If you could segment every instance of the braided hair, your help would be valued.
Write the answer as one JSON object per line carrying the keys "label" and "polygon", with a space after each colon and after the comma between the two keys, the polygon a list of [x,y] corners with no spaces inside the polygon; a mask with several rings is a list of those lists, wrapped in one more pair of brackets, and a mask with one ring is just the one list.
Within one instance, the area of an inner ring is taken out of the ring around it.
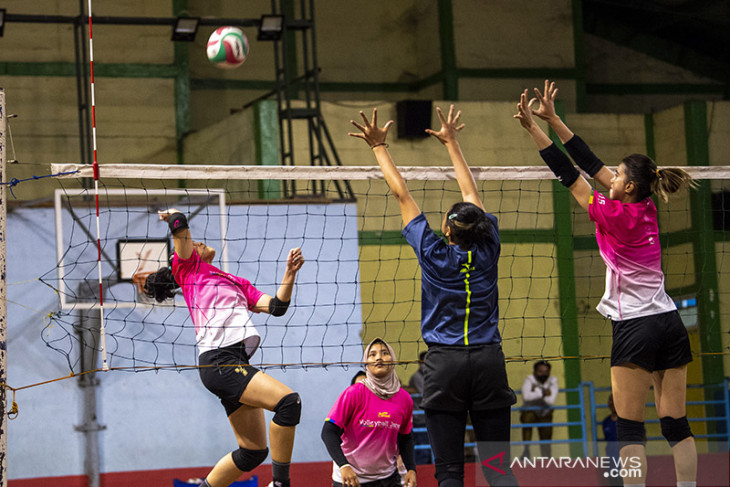
{"label": "braided hair", "polygon": [[460,202],[455,204],[447,211],[446,224],[450,231],[450,237],[451,241],[463,248],[467,249],[472,247],[476,243],[493,241],[492,224],[488,219],[485,213],[482,209],[471,203],[465,202]]}
{"label": "braided hair", "polygon": [[682,189],[696,187],[696,182],[692,179],[690,175],[683,170],[678,168],[666,168],[660,169],[652,159],[645,155],[639,154],[631,154],[623,159],[622,162],[625,166],[628,180],[634,182],[637,188],[637,201],[641,201],[650,196],[656,193],[664,202],[668,202],[668,194],[674,193]]}

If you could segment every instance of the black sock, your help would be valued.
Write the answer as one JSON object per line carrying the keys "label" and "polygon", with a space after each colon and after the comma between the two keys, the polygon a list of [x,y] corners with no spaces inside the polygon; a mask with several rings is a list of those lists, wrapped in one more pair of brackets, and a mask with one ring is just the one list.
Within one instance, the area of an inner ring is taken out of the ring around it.
{"label": "black sock", "polygon": [[207,479],[204,479],[202,483],[201,483],[199,487],[211,487],[209,483],[208,484]]}
{"label": "black sock", "polygon": [[276,482],[281,482],[282,487],[289,486],[290,476],[290,463],[280,463],[272,460],[272,468],[273,480]]}

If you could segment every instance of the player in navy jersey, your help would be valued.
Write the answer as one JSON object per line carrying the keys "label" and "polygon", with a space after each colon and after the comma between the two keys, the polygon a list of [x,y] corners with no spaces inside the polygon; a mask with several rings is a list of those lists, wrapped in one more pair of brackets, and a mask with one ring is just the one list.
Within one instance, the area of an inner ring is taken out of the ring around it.
{"label": "player in navy jersey", "polygon": [[500,252],[497,218],[486,212],[475,183],[457,140],[457,134],[465,125],[459,123],[460,111],[455,114],[453,104],[446,118],[437,107],[442,126],[439,131],[426,130],[447,148],[464,201],[454,204],[444,215],[442,227],[446,242],[434,233],[409,191],[405,182],[390,156],[385,142],[392,120],[381,127],[377,127],[377,109],[373,110],[372,121],[361,112],[364,125],[351,121],[361,132],[348,134],[365,140],[373,151],[389,187],[399,204],[404,226],[403,234],[415,252],[422,270],[422,336],[428,347],[424,365],[424,387],[422,405],[426,415],[427,427],[435,461],[435,474],[440,487],[460,487],[464,485],[464,435],[469,412],[482,459],[496,468],[484,467],[483,472],[492,486],[518,485],[510,469],[510,406],[517,401],[508,384],[498,325],[497,265]]}
{"label": "player in navy jersey", "polygon": [[[623,485],[644,486],[646,472],[646,435],[644,422],[646,397],[652,383],[662,433],[672,448],[678,487],[694,487],[697,467],[696,446],[686,414],[686,393],[687,365],[692,359],[688,334],[674,303],[665,291],[659,239],[656,207],[650,196],[656,194],[666,201],[668,194],[693,186],[691,177],[679,168],[658,168],[654,161],[642,154],[629,154],[620,163],[615,174],[602,163],[583,140],[572,132],[556,114],[554,104],[558,89],[546,79],[543,92],[535,88],[536,97],[528,101],[527,89],[522,93],[515,117],[528,132],[537,146],[544,161],[596,224],[596,236],[600,253],[607,267],[606,290],[596,310],[612,321],[611,379],[614,402],[617,414],[617,432],[622,460],[640,458],[642,476]],[[608,197],[599,193],[581,176],[568,157],[550,139],[533,119],[533,115],[547,121],[577,165],[609,191]],[[534,102],[539,102],[538,110],[533,110]]]}

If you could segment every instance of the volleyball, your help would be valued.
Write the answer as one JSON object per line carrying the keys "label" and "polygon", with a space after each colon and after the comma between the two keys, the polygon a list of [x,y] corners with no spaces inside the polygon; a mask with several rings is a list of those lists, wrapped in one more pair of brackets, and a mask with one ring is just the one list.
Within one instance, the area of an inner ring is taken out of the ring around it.
{"label": "volleyball", "polygon": [[239,28],[227,26],[219,28],[213,32],[209,38],[207,45],[207,56],[211,63],[220,68],[229,69],[235,68],[241,65],[245,61],[249,51],[249,46],[247,37]]}

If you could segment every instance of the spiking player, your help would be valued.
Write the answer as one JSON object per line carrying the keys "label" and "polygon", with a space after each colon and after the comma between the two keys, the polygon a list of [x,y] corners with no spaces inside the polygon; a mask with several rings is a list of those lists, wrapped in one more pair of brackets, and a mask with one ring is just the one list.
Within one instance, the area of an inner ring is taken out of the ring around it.
{"label": "spiking player", "polygon": [[275,413],[270,426],[273,485],[277,487],[290,487],[289,470],[296,426],[300,420],[301,402],[298,394],[272,377],[249,365],[249,360],[259,346],[260,336],[250,319],[250,312],[262,312],[281,317],[288,309],[296,276],[305,261],[299,248],[290,251],[281,285],[273,297],[258,290],[247,280],[224,272],[211,265],[216,251],[202,242],[193,242],[186,217],[174,208],[160,213],[160,219],[168,222],[173,237],[175,252],[171,268],[166,267],[148,276],[145,285],[145,293],[159,302],[174,296],[175,290],[180,286],[196,330],[196,341],[199,354],[200,376],[205,387],[221,399],[240,448],[221,458],[203,482],[203,487],[227,487],[245,472],[251,471],[265,460],[268,454],[264,408]]}

